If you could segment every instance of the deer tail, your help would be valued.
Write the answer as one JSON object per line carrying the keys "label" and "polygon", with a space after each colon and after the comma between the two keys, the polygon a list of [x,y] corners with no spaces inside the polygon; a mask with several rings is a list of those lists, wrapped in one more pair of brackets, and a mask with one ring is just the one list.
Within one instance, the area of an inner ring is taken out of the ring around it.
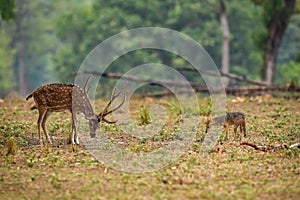
{"label": "deer tail", "polygon": [[26,100],[28,100],[33,97],[33,94],[32,93],[30,94],[26,97]]}

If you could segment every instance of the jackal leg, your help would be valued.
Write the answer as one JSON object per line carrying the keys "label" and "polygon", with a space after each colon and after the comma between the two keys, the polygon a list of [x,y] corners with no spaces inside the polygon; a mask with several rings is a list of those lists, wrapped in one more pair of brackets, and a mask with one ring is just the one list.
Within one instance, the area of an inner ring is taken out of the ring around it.
{"label": "jackal leg", "polygon": [[242,125],[244,121],[244,119],[242,118],[237,119],[234,123],[234,134],[236,138],[236,133],[239,126],[240,128],[240,141],[242,138]]}
{"label": "jackal leg", "polygon": [[46,137],[48,142],[52,145],[52,143],[49,135],[46,129],[46,125],[49,115],[50,117],[51,112],[47,110],[46,111],[43,118],[42,123],[42,128]]}
{"label": "jackal leg", "polygon": [[236,132],[237,134],[237,128],[241,125],[237,124],[234,124],[234,140],[236,140],[236,134],[237,136]]}
{"label": "jackal leg", "polygon": [[39,141],[39,142],[41,146],[43,142],[41,136],[41,130],[42,122],[46,113],[47,110],[45,109],[38,109],[39,113],[39,115],[37,123],[38,127]]}
{"label": "jackal leg", "polygon": [[224,124],[224,128],[225,128],[224,132],[225,136],[225,141],[229,140],[228,139],[228,136],[229,124],[225,123],[227,124]]}
{"label": "jackal leg", "polygon": [[245,138],[246,136],[246,123],[244,118],[242,125],[241,126],[243,130],[244,136]]}

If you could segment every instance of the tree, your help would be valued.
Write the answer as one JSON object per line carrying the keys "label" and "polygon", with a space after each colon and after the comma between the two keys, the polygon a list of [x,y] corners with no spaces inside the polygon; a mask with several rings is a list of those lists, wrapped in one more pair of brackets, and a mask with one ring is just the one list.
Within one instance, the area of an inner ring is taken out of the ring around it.
{"label": "tree", "polygon": [[9,36],[5,31],[0,29],[0,39],[1,37],[0,44],[0,72],[1,70],[0,77],[0,97],[4,97],[7,93],[13,89],[15,85],[15,81],[14,79],[12,66],[14,54],[14,50],[9,48],[10,37]]}
{"label": "tree", "polygon": [[[100,0],[94,2],[92,6],[81,7],[63,15],[59,21],[57,29],[58,37],[67,45],[58,52],[54,58],[60,78],[64,80],[69,80],[80,64],[91,49],[104,40],[124,30],[146,26],[163,27],[183,32],[200,42],[211,54],[214,58],[219,57],[219,46],[221,38],[216,36],[220,34],[220,27],[218,22],[216,13],[212,12],[206,4],[199,1],[176,1],[170,0],[164,1],[154,0],[150,2],[138,1],[133,0],[125,1],[121,0],[109,1]],[[110,69],[115,70],[114,66],[122,66],[122,70],[126,71],[130,67],[149,62],[154,62],[163,63],[172,66],[184,66],[189,64],[182,59],[164,51],[146,50],[132,52],[123,56],[113,63]]]}
{"label": "tree", "polygon": [[[219,0],[219,5],[215,4],[212,3],[207,0],[205,1],[218,12],[220,16],[220,21],[222,33],[222,60],[221,71],[224,73],[228,74],[230,71],[230,30],[229,26],[228,19],[225,2],[224,0]],[[223,82],[226,88],[229,84],[229,80],[227,77],[223,77]]]}
{"label": "tree", "polygon": [[15,18],[15,14],[14,10],[15,6],[15,1],[13,0],[0,0],[0,23],[1,21],[1,20],[8,21]]}
{"label": "tree", "polygon": [[[229,24],[233,24],[230,27],[230,72],[241,76],[245,76],[250,79],[260,81],[261,79],[261,67],[263,63],[262,52],[258,47],[255,38],[257,37],[259,30],[266,30],[262,22],[262,9],[261,9],[250,1],[228,0],[226,3]],[[246,85],[246,83],[238,81],[231,79],[231,85]]]}
{"label": "tree", "polygon": [[259,5],[263,10],[264,14],[263,17],[264,23],[268,30],[266,34],[262,36],[261,41],[259,45],[262,46],[264,53],[264,69],[265,67],[264,75],[264,79],[268,85],[272,85],[274,79],[276,68],[276,64],[278,56],[279,49],[286,29],[288,25],[290,19],[294,12],[295,8],[296,0],[274,0],[270,1],[258,0],[253,0],[255,4]]}
{"label": "tree", "polygon": [[[240,75],[244,75],[248,78],[257,80],[263,77],[262,67],[264,62],[263,55],[266,49],[268,36],[268,28],[266,25],[266,16],[271,17],[261,5],[270,6],[271,13],[276,12],[272,10],[274,8],[273,4],[268,1],[256,0],[254,5],[254,0],[245,1],[235,0],[216,0],[198,1],[168,0],[164,1],[154,0],[150,2],[130,0],[126,1],[120,0],[107,1],[103,0],[99,0],[85,5],[81,5],[69,10],[60,17],[56,30],[57,35],[63,44],[59,50],[55,54],[53,58],[58,78],[62,81],[72,81],[75,73],[87,54],[98,44],[109,37],[122,31],[134,28],[148,26],[164,27],[179,31],[188,35],[196,40],[206,49],[218,66],[229,66],[230,59],[230,72]],[[132,52],[117,59],[109,68],[110,72],[118,72],[114,70],[124,70],[124,72],[134,66],[149,62],[157,62],[166,64],[175,67],[185,67],[190,64],[180,58],[162,51],[143,50]],[[186,73],[185,76],[192,81],[198,81],[199,77]],[[206,2],[210,2],[218,7],[218,12],[214,12],[213,8]],[[253,37],[260,38],[257,46]],[[224,22],[224,11],[227,16],[227,24]],[[219,11],[222,5],[223,2],[223,14],[221,15]],[[222,51],[228,53],[224,53],[224,59],[222,59]],[[240,84],[232,80],[231,84]],[[231,26],[229,31],[229,24],[235,24],[235,26]],[[280,2],[277,0],[272,0],[272,2]],[[116,68],[121,65],[123,68]],[[280,0],[284,2],[289,0]]]}
{"label": "tree", "polygon": [[[14,49],[13,49],[9,47],[10,39],[9,35],[4,29],[3,31],[3,27],[0,27],[0,72],[1,70],[0,77],[0,97],[4,97],[7,93],[13,89],[15,85],[14,83],[15,83],[13,75],[12,62],[13,64]],[[13,0],[0,0],[0,26],[2,21],[8,21],[15,18],[15,14],[14,10],[15,6],[15,1]]]}
{"label": "tree", "polygon": [[17,50],[16,55],[16,59],[15,61],[17,66],[18,74],[18,81],[19,91],[22,96],[26,95],[29,89],[28,88],[29,84],[28,83],[28,77],[25,68],[25,56],[26,46],[25,48],[27,38],[25,38],[24,31],[27,27],[25,27],[25,23],[26,15],[29,12],[26,10],[25,1],[23,0],[19,0],[16,7],[17,11],[16,25],[15,40],[14,39],[16,46]]}
{"label": "tree", "polygon": [[[222,30],[223,41],[222,50],[222,72],[225,73],[229,73],[230,71],[230,29],[229,27],[227,13],[225,4],[224,0],[220,0],[220,19]],[[229,80],[230,79],[226,78],[224,80],[225,87],[227,87],[229,84]]]}
{"label": "tree", "polygon": [[51,57],[59,45],[54,31],[55,21],[61,11],[60,9],[66,8],[67,4],[62,5],[58,1],[55,5],[52,1],[42,0],[38,1],[22,0],[18,0],[16,6],[16,21],[8,23],[9,27],[5,27],[11,35],[11,48],[15,49],[15,55],[13,64],[17,83],[17,89],[22,96],[27,95],[30,91],[43,83],[55,80],[53,64]]}

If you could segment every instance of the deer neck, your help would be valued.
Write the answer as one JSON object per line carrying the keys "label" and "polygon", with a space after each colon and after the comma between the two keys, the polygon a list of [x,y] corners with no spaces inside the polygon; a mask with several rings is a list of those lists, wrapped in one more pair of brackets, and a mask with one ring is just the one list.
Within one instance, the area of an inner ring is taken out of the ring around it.
{"label": "deer neck", "polygon": [[87,94],[80,88],[75,86],[73,92],[73,98],[72,96],[73,101],[73,103],[72,101],[73,106],[72,110],[78,112],[80,112],[84,114],[86,119],[96,118],[94,117],[96,116],[93,107],[89,98]]}

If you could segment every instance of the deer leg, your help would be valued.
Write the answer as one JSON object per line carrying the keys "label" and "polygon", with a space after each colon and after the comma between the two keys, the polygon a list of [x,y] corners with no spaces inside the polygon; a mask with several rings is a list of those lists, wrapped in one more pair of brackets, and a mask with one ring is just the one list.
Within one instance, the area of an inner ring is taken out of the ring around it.
{"label": "deer leg", "polygon": [[47,110],[44,115],[44,117],[42,121],[42,128],[46,137],[48,142],[52,145],[52,143],[48,133],[46,129],[46,124],[47,120],[51,113],[51,112]]}
{"label": "deer leg", "polygon": [[75,134],[76,134],[75,138],[75,142],[78,146],[79,145],[79,141],[78,132],[78,122],[77,115],[74,116],[76,117],[75,124]]}
{"label": "deer leg", "polygon": [[76,113],[72,113],[72,133],[71,140],[72,144],[75,144],[75,136],[76,138],[76,143],[78,146],[79,142],[78,133],[78,128],[77,115]]}
{"label": "deer leg", "polygon": [[71,144],[74,145],[75,144],[74,139],[74,138],[75,132],[74,134],[75,129],[74,131],[75,127],[74,129],[75,126],[73,114],[72,112],[72,127],[71,140]]}
{"label": "deer leg", "polygon": [[42,109],[37,110],[39,111],[39,115],[37,123],[38,127],[39,141],[40,145],[42,145],[43,141],[42,143],[41,132],[40,134],[41,130],[42,122],[44,117],[46,113],[46,110]]}

